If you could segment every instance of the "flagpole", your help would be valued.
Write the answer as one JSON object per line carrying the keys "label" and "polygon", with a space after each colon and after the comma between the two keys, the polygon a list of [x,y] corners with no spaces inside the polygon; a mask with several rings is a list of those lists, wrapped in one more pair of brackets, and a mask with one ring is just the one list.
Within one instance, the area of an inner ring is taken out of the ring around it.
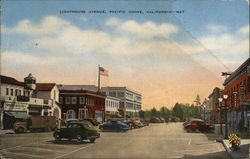
{"label": "flagpole", "polygon": [[100,63],[98,66],[98,94],[100,91]]}

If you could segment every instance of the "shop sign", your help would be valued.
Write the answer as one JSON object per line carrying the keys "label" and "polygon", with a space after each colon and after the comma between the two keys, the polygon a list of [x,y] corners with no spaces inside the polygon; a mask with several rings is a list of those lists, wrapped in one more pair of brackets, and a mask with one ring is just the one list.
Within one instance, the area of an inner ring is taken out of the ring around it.
{"label": "shop sign", "polygon": [[12,102],[6,102],[4,105],[4,110],[9,110],[22,111],[26,111],[27,109],[27,105],[29,104],[25,103],[16,102],[10,103]]}

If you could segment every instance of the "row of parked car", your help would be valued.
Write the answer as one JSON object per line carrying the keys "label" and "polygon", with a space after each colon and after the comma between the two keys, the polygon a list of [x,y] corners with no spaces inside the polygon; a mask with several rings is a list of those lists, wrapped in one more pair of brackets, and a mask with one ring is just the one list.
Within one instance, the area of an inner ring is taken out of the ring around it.
{"label": "row of parked car", "polygon": [[120,118],[116,119],[110,119],[105,123],[100,125],[99,128],[102,131],[125,131],[123,132],[133,129],[140,128],[146,126],[150,125],[149,124],[149,122],[144,119],[135,119],[131,118],[123,119]]}
{"label": "row of parked car", "polygon": [[209,125],[210,124],[205,123],[203,120],[199,119],[190,119],[186,121],[183,124],[184,130],[188,132],[194,132],[198,131],[203,133],[208,132],[212,132],[214,129],[214,127]]}
{"label": "row of parked car", "polygon": [[95,142],[96,139],[100,137],[100,134],[98,128],[102,131],[124,131],[124,132],[132,129],[144,127],[150,125],[148,124],[150,123],[143,119],[111,119],[106,122],[106,123],[102,124],[95,119],[85,119],[81,120],[77,119],[70,119],[65,122],[62,122],[60,127],[56,128],[53,135],[56,141],[58,141],[64,139],[73,140],[71,139],[76,139],[76,141],[80,143],[84,140],[90,140],[91,143]]}

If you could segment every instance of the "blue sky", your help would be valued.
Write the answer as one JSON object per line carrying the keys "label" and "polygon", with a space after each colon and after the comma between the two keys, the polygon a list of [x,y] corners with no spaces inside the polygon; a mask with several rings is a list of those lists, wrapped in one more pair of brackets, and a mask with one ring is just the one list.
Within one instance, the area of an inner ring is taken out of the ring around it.
{"label": "blue sky", "polygon": [[[215,87],[222,87],[223,80],[220,76],[220,72],[234,70],[249,57],[249,2],[245,0],[184,0],[166,1],[160,0],[156,1],[94,0],[74,0],[70,1],[56,0],[51,1],[27,0],[14,1],[7,0],[3,1],[1,40],[2,59],[1,63],[2,73],[22,80],[30,71],[42,82],[53,82],[69,84],[96,84],[96,66],[100,64],[110,71],[110,77],[102,79],[103,85],[110,85],[127,86],[142,92],[145,108],[165,106],[171,107],[176,102],[192,102],[198,93],[203,98],[207,97],[211,90]],[[104,10],[107,14],[82,14],[70,13],[60,14],[60,10]],[[184,13],[148,14],[148,10],[153,11],[159,10],[168,11],[184,11]],[[125,10],[126,14],[110,14],[109,10]],[[142,10],[145,14],[128,14],[129,10]],[[194,90],[191,94],[189,90]]]}

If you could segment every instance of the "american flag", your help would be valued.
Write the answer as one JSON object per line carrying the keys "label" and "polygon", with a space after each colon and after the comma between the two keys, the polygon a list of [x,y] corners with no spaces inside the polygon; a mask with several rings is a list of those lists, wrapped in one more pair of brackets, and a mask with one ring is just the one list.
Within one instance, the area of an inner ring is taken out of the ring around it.
{"label": "american flag", "polygon": [[108,70],[106,70],[102,67],[99,67],[99,69],[100,75],[107,76],[108,76]]}

